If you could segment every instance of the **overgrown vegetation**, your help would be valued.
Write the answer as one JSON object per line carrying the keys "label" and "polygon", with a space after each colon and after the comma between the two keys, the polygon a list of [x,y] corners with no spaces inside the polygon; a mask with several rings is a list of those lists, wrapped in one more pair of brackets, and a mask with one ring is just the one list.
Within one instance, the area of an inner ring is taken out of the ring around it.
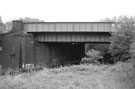
{"label": "overgrown vegetation", "polygon": [[102,53],[99,55],[103,56],[102,60],[100,62],[102,61],[104,63],[112,63],[110,64],[115,63],[120,61],[124,61],[123,62],[128,60],[132,58],[134,61],[135,57],[135,29],[135,17],[129,16],[121,16],[117,18],[107,19],[103,20],[106,21],[106,20],[110,22],[111,21],[115,22],[114,26],[116,30],[115,32],[111,33],[111,35],[112,35],[110,39],[111,43],[110,45],[102,44],[89,44],[88,50],[89,48],[90,50],[94,48],[96,50]]}
{"label": "overgrown vegetation", "polygon": [[125,63],[121,63],[123,62],[112,65],[90,65],[81,65],[67,66],[58,68],[50,69],[43,69],[42,71],[36,72],[27,73],[23,73],[16,75],[12,76],[10,75],[0,76],[0,89],[134,89],[135,87],[135,78],[133,73],[132,64],[131,62]]}
{"label": "overgrown vegetation", "polygon": [[99,63],[100,59],[103,59],[103,55],[102,57],[101,53],[97,50],[92,49],[90,50],[86,53],[87,57],[82,58],[81,63],[92,63],[101,64]]}
{"label": "overgrown vegetation", "polygon": [[123,17],[119,17],[119,18],[116,23],[115,26],[116,30],[117,28],[116,32],[112,33],[111,41],[110,50],[110,51],[112,55],[112,57],[115,62],[120,61],[125,61],[131,58],[130,51],[131,44],[133,43],[135,32],[135,27],[134,23],[135,19],[134,17],[129,17],[125,16]]}
{"label": "overgrown vegetation", "polygon": [[[110,44],[88,44],[86,45],[87,49],[86,52],[87,50],[86,57],[86,61],[87,59],[87,58],[92,60],[93,62],[95,59],[96,58],[96,59],[98,60],[96,60],[99,65],[99,63],[102,64],[109,64],[107,63],[112,64],[113,63],[111,59],[111,53],[109,53],[109,50]],[[91,57],[92,55],[96,57],[95,58],[93,58]],[[93,50],[95,51],[90,51]],[[87,55],[88,53],[89,55]],[[89,56],[90,54],[91,56]]]}

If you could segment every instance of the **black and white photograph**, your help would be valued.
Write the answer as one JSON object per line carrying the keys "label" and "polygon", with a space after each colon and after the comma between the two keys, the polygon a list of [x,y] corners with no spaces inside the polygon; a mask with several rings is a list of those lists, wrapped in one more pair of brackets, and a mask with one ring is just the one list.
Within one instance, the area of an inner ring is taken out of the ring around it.
{"label": "black and white photograph", "polygon": [[0,89],[135,89],[135,0],[0,0]]}

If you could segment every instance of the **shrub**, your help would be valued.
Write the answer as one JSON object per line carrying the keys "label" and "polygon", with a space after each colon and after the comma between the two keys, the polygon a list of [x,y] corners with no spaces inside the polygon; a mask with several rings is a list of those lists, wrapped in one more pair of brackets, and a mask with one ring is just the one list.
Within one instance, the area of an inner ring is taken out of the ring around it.
{"label": "shrub", "polygon": [[131,59],[134,60],[135,60],[135,38],[130,46],[130,51]]}
{"label": "shrub", "polygon": [[131,55],[130,57],[130,47],[132,43],[132,41],[134,38],[134,33],[135,27],[133,23],[133,22],[135,19],[134,17],[120,16],[122,17],[119,17],[117,21],[118,21],[118,23],[116,22],[115,26],[116,30],[116,31],[112,33],[111,42],[110,48],[110,52],[112,56],[112,58],[114,62],[121,61],[125,61],[129,59],[130,59]]}
{"label": "shrub", "polygon": [[99,63],[99,59],[103,59],[103,55],[102,57],[101,54],[99,51],[92,49],[90,50],[86,53],[87,57],[82,58],[81,63]]}
{"label": "shrub", "polygon": [[108,64],[112,63],[111,64],[113,63],[111,57],[111,53],[109,51],[110,44],[99,44],[95,43],[97,44],[93,43],[95,44],[86,44],[86,51],[91,50],[89,49],[94,49],[100,51],[100,55],[101,55],[104,57],[98,61],[101,61],[99,62],[103,64],[110,63]]}
{"label": "shrub", "polygon": [[92,49],[87,52],[87,56],[93,59],[93,60],[97,60],[103,58],[100,54],[100,52],[96,50]]}

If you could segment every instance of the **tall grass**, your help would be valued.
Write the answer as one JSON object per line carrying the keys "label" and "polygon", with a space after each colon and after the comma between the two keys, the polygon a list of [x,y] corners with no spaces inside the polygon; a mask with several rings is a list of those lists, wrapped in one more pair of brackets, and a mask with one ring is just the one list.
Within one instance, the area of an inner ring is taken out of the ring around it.
{"label": "tall grass", "polygon": [[62,67],[58,68],[48,69],[44,68],[42,71],[27,73],[23,73],[13,76],[9,75],[1,76],[0,79],[0,89],[135,89],[135,80],[132,65],[131,61],[127,63],[118,63],[115,65],[77,65]]}

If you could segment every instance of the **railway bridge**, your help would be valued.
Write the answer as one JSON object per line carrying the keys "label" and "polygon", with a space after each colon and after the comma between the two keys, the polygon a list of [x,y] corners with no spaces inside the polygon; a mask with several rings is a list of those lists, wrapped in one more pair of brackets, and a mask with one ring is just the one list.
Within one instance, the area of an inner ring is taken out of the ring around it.
{"label": "railway bridge", "polygon": [[21,65],[30,64],[36,64],[46,66],[50,66],[55,62],[60,65],[71,61],[80,61],[83,56],[84,58],[85,52],[85,44],[88,43],[110,43],[109,39],[111,35],[112,34],[110,33],[115,31],[114,24],[114,22],[31,22],[13,21],[13,25],[12,30],[11,32],[2,36],[1,46],[3,50],[1,50],[0,55],[0,62],[5,68],[10,67],[14,68],[18,67],[18,68],[23,66]]}

